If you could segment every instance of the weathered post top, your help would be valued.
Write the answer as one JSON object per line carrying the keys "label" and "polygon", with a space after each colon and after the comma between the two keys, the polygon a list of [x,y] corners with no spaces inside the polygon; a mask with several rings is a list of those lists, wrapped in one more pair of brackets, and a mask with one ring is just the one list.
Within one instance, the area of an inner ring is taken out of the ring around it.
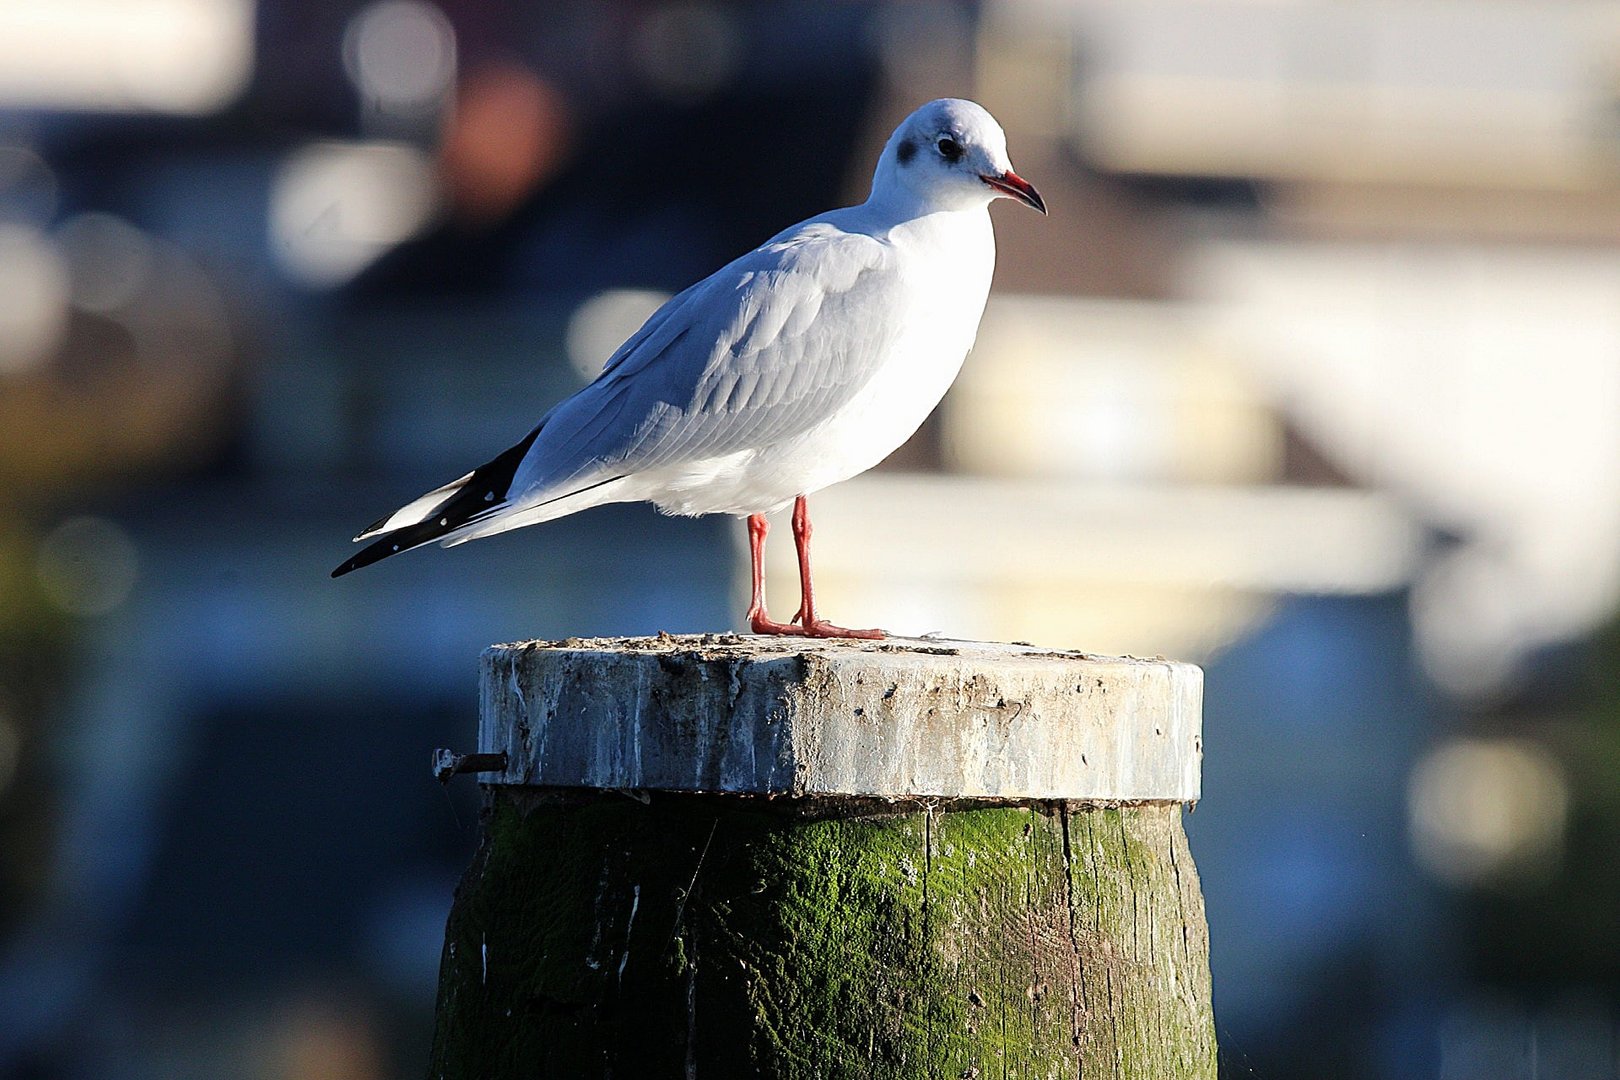
{"label": "weathered post top", "polygon": [[1018,645],[932,639],[846,642],[726,634],[520,643],[486,649],[482,664],[480,751],[505,755],[505,769],[482,777],[485,784],[804,796],[833,795],[886,798],[1037,799],[1098,803],[1191,802],[1200,798],[1202,672],[1193,665],[1156,659],[1104,657]]}

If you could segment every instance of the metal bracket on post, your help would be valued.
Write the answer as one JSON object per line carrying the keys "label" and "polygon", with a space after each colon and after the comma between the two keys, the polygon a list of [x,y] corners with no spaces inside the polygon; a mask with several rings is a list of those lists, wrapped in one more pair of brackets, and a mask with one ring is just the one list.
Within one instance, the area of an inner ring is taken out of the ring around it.
{"label": "metal bracket on post", "polygon": [[454,775],[468,773],[503,772],[507,766],[507,756],[506,752],[464,754],[448,749],[440,748],[433,751],[432,764],[434,778],[442,784],[447,784]]}

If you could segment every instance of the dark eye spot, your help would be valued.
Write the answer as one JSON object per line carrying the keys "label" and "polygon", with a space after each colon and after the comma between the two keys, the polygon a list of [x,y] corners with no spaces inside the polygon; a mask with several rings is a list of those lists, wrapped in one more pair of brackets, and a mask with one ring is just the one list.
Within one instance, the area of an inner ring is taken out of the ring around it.
{"label": "dark eye spot", "polygon": [[900,164],[905,165],[914,157],[917,148],[914,142],[908,138],[899,143],[896,149],[897,158]]}
{"label": "dark eye spot", "polygon": [[947,162],[955,163],[961,159],[965,152],[962,146],[955,140],[949,137],[941,137],[937,144],[938,151]]}

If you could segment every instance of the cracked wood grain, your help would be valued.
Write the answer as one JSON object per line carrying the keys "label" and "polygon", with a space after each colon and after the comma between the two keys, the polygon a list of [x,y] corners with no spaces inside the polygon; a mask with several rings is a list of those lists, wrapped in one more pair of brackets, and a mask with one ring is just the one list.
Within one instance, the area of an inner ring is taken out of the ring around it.
{"label": "cracked wood grain", "polygon": [[498,788],[490,796],[484,845],[460,890],[447,932],[432,1077],[683,1077],[899,1080],[948,1078],[1214,1080],[1215,1052],[1202,902],[1175,804],[1102,809],[1040,802],[963,809],[925,804],[846,817],[802,815],[769,800],[655,793],[646,804],[609,794],[540,797]]}

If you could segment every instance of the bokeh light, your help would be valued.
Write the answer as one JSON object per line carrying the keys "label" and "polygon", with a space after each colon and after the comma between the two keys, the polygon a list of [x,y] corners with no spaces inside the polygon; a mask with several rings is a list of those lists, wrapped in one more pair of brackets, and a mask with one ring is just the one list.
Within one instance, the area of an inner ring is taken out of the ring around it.
{"label": "bokeh light", "polygon": [[18,0],[0,5],[0,102],[36,107],[112,110],[145,110],[191,114],[214,112],[227,104],[244,88],[252,69],[254,5],[251,0],[56,0],[46,4]]}
{"label": "bokeh light", "polygon": [[150,239],[126,220],[105,212],[88,212],[65,221],[56,235],[70,271],[72,302],[76,307],[95,314],[108,315],[132,305],[154,271],[154,255]]}
{"label": "bokeh light", "polygon": [[647,318],[670,298],[669,294],[653,290],[619,289],[603,292],[585,301],[570,315],[565,340],[569,362],[582,378],[593,380],[616,349],[640,328]]}
{"label": "bokeh light", "polygon": [[24,373],[49,359],[64,331],[68,309],[69,289],[68,272],[60,255],[42,232],[29,226],[0,224],[0,375]]}
{"label": "bokeh light", "polygon": [[1520,877],[1540,878],[1555,869],[1560,858],[1570,797],[1564,770],[1548,751],[1524,740],[1453,739],[1435,748],[1414,770],[1410,785],[1411,837],[1421,863],[1438,878],[1456,885],[1499,884]]}
{"label": "bokeh light", "polygon": [[64,611],[76,616],[89,617],[105,615],[115,610],[127,600],[138,578],[140,563],[137,547],[126,531],[110,519],[91,516],[79,516],[64,521],[50,532],[40,544],[37,565],[40,580],[47,596]]}
{"label": "bokeh light", "polygon": [[380,255],[426,226],[437,207],[437,191],[431,162],[423,152],[402,143],[316,143],[293,153],[281,167],[271,196],[269,224],[272,243],[284,269],[301,284],[329,288],[351,278]]}
{"label": "bokeh light", "polygon": [[732,77],[737,66],[740,45],[731,14],[721,5],[699,2],[681,2],[656,6],[649,11],[636,37],[635,45],[639,71],[643,78],[663,96],[685,102],[700,100],[715,92]]}
{"label": "bokeh light", "polygon": [[58,180],[49,166],[35,150],[23,145],[0,143],[0,221],[37,226],[47,225],[57,208],[59,193]]}
{"label": "bokeh light", "polygon": [[436,114],[446,99],[456,77],[455,31],[440,8],[423,0],[379,0],[354,15],[344,33],[343,60],[346,72],[369,109],[400,115]]}
{"label": "bokeh light", "polygon": [[440,154],[446,193],[456,215],[476,223],[496,223],[524,204],[542,182],[557,172],[564,162],[569,136],[568,105],[556,88],[522,65],[505,62],[485,65],[467,75],[458,86],[455,105],[444,126]]}

